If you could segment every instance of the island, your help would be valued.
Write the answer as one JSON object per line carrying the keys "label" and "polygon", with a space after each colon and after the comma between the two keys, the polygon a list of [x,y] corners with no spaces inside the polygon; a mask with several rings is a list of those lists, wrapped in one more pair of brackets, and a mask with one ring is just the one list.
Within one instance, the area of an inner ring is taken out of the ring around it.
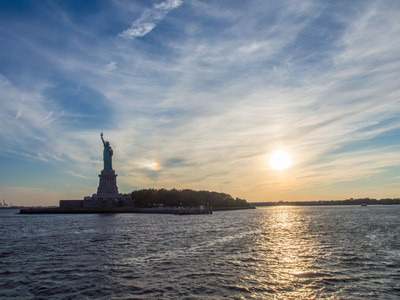
{"label": "island", "polygon": [[91,196],[86,196],[81,200],[59,200],[59,207],[24,208],[20,210],[20,214],[65,214],[88,213],[139,213],[194,214],[211,214],[213,210],[230,210],[254,208],[246,200],[238,198],[234,199],[231,195],[223,193],[204,191],[196,191],[189,189],[184,189],[180,190],[174,189],[169,190],[165,189],[146,189],[134,191],[129,194],[125,194],[119,193],[117,185],[117,175],[112,166],[112,162],[113,150],[109,141],[105,141],[101,132],[101,139],[103,146],[103,169],[99,175],[99,185],[96,193]]}
{"label": "island", "polygon": [[245,199],[235,198],[228,194],[220,192],[208,191],[198,191],[190,189],[146,189],[136,190],[128,194],[122,196],[133,200],[133,205],[129,206],[102,206],[80,207],[57,207],[25,208],[20,210],[20,214],[71,214],[104,213],[143,213],[166,214],[186,215],[199,214],[212,214],[213,211],[235,210],[250,209],[255,209],[255,206],[248,203]]}

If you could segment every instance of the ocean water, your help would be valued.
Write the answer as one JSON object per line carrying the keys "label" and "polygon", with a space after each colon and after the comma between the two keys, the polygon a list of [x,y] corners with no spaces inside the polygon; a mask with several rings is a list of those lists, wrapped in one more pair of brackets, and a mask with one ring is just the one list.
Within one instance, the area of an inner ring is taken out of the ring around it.
{"label": "ocean water", "polygon": [[252,210],[215,212],[211,215],[198,215],[186,216],[139,214],[77,215],[17,215],[15,210],[0,210],[0,299],[362,299],[400,299],[400,206],[352,206],[290,207],[259,208]]}

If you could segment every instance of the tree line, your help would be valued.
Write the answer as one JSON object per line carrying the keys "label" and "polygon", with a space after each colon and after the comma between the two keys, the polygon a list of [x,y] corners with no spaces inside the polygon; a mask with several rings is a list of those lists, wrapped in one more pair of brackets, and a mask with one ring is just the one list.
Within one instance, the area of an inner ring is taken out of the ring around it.
{"label": "tree line", "polygon": [[210,191],[199,191],[188,189],[181,189],[183,190],[173,189],[169,190],[165,189],[143,189],[141,190],[136,190],[129,194],[134,201],[136,207],[151,207],[156,205],[171,206],[201,206],[199,205],[217,207],[246,207],[250,206],[245,199],[235,198],[228,194]]}

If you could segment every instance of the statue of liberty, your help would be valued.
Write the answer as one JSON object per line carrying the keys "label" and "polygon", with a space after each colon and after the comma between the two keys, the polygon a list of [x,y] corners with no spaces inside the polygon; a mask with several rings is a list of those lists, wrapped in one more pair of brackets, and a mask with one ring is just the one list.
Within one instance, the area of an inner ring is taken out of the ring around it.
{"label": "statue of liberty", "polygon": [[104,148],[103,153],[103,157],[104,167],[103,171],[113,171],[112,166],[112,161],[113,151],[108,141],[104,141],[103,137],[103,133],[101,133],[101,139],[103,143]]}

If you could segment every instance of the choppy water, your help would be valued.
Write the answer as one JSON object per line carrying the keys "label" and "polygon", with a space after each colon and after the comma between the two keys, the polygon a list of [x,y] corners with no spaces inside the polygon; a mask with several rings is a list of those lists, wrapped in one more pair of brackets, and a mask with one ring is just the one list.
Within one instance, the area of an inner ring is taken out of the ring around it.
{"label": "choppy water", "polygon": [[16,215],[16,211],[0,210],[0,299],[17,299],[256,299],[400,299],[400,206],[328,206],[324,207],[272,207],[241,211],[215,212],[211,215],[180,216],[170,215],[126,214],[100,215]]}

